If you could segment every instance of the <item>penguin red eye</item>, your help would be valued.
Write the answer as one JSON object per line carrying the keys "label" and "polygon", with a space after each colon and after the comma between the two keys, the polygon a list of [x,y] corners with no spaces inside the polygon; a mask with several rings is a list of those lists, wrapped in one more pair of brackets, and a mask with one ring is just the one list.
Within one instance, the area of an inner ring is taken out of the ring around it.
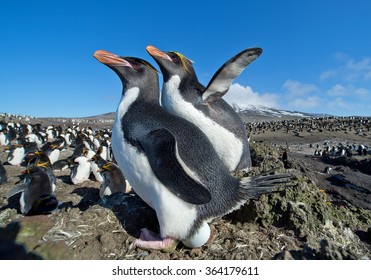
{"label": "penguin red eye", "polygon": [[132,67],[136,70],[137,70],[141,67],[137,64],[132,64]]}
{"label": "penguin red eye", "polygon": [[174,63],[177,63],[179,61],[177,57],[175,57],[175,56],[171,58]]}

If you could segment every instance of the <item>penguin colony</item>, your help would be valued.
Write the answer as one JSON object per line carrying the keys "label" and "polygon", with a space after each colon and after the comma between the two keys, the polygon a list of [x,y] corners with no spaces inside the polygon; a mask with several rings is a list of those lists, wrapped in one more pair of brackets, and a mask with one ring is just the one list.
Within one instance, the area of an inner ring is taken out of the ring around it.
{"label": "penguin colony", "polygon": [[[110,140],[111,130],[94,130],[89,127],[72,126],[64,129],[60,126],[48,126],[43,128],[41,124],[27,125],[12,121],[6,122],[1,121],[0,126],[4,148],[7,153],[7,159],[5,163],[0,162],[0,184],[5,183],[7,179],[6,165],[19,166],[21,181],[7,195],[8,199],[21,192],[19,203],[22,214],[27,215],[48,214],[56,210],[61,202],[55,197],[56,183],[56,175],[60,170],[70,169],[70,184],[80,184],[88,180],[95,180],[101,183],[100,195],[102,199],[107,195],[111,195],[120,192],[126,192],[130,187],[123,176],[112,166],[116,165],[112,160]],[[65,159],[59,159],[61,152],[68,148],[73,148],[73,154]],[[103,170],[107,173],[114,172],[117,180],[109,180],[110,175],[101,176]],[[105,165],[110,165],[111,169],[101,169]]]}
{"label": "penguin colony", "polygon": [[[122,97],[116,112],[116,117],[112,130],[94,131],[90,128],[69,127],[65,129],[52,126],[43,128],[39,125],[23,125],[12,123],[1,123],[0,141],[2,145],[7,145],[8,155],[8,164],[26,167],[24,180],[7,194],[9,198],[21,192],[20,209],[24,215],[47,214],[58,209],[59,202],[53,193],[57,187],[54,172],[71,168],[70,178],[71,184],[80,184],[92,177],[101,183],[100,195],[102,199],[117,192],[128,192],[130,188],[155,210],[160,227],[159,234],[144,228],[133,245],[145,249],[170,250],[175,248],[179,241],[191,248],[203,246],[209,239],[211,233],[208,223],[214,219],[236,210],[249,200],[270,192],[290,182],[290,174],[276,174],[272,171],[256,176],[239,178],[232,176],[230,172],[251,169],[251,159],[246,128],[239,116],[222,98],[227,92],[233,80],[252,62],[261,55],[263,49],[253,48],[242,51],[223,64],[206,87],[199,83],[191,61],[178,52],[165,52],[148,45],[147,50],[160,67],[164,83],[162,91],[162,106],[160,102],[159,75],[155,67],[145,60],[133,57],[122,57],[103,50],[95,51],[94,56],[98,61],[112,69],[119,77],[123,85]],[[59,159],[60,152],[69,147],[74,147],[74,154],[66,159]]]}

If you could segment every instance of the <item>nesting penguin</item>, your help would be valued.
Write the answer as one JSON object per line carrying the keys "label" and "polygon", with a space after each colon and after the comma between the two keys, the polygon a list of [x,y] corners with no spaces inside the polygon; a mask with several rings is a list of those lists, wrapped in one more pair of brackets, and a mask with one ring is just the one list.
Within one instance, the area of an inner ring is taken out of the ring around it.
{"label": "nesting penguin", "polygon": [[34,153],[37,159],[34,165],[40,168],[44,171],[45,171],[48,176],[50,182],[52,186],[53,192],[55,191],[56,187],[56,177],[53,171],[53,168],[49,158],[43,151],[38,151]]}
{"label": "nesting penguin", "polygon": [[114,164],[110,162],[108,162],[102,166],[99,170],[99,171],[102,175],[103,179],[103,181],[100,188],[100,196],[103,200],[104,196],[107,196],[120,192],[124,193],[129,191],[130,190],[127,185],[126,182],[125,178],[122,172],[117,165]]}
{"label": "nesting penguin", "polygon": [[20,203],[20,209],[23,215],[40,214],[46,214],[51,212],[58,207],[58,201],[55,197],[53,193],[53,189],[49,179],[48,174],[39,167],[33,166],[28,172],[23,182],[11,190],[7,195],[7,199],[8,199],[16,194],[21,192]]}
{"label": "nesting penguin", "polygon": [[25,156],[25,149],[23,145],[19,144],[14,144],[16,145],[11,145],[9,148],[9,153],[7,158],[7,162],[11,165],[16,166],[20,166]]}
{"label": "nesting penguin", "polygon": [[107,162],[106,160],[102,158],[99,154],[96,154],[89,160],[91,164],[91,171],[92,171],[95,178],[98,182],[103,183],[104,179],[101,172],[100,171],[102,168]]}
{"label": "nesting penguin", "polygon": [[51,164],[55,163],[59,158],[60,154],[59,144],[50,142],[47,142],[42,146],[41,151],[43,151],[49,157]]}
{"label": "nesting penguin", "polygon": [[73,184],[79,184],[89,179],[90,174],[91,170],[91,164],[86,156],[80,156],[76,158],[75,157],[73,166],[71,169],[70,177]]}
{"label": "nesting penguin", "polygon": [[146,229],[141,230],[140,238],[135,241],[134,245],[146,249],[157,249],[164,250],[174,248],[180,239],[187,247],[199,247],[206,243],[210,235],[209,221],[237,209],[247,200],[272,190],[277,183],[287,181],[287,175],[260,176],[240,179],[233,177],[218,156],[209,140],[201,130],[195,125],[182,118],[172,115],[164,110],[159,103],[159,84],[157,72],[153,66],[143,59],[128,57],[123,57],[101,50],[94,53],[96,59],[110,68],[118,75],[122,82],[123,88],[122,97],[117,109],[112,134],[112,147],[115,159],[136,193],[151,207],[155,210],[160,226],[160,235]]}
{"label": "nesting penguin", "polygon": [[234,171],[243,169],[248,170],[251,166],[251,159],[248,141],[247,131],[241,119],[235,111],[222,97],[228,90],[233,80],[252,62],[262,53],[262,48],[251,48],[243,51],[233,57],[221,66],[205,88],[198,80],[191,61],[181,54],[177,52],[163,52],[152,46],[148,46],[147,51],[152,56],[159,66],[163,75],[163,86],[162,90],[161,101],[163,108],[172,114],[182,117],[193,123],[201,129],[210,140],[214,148],[221,159],[230,171]]}

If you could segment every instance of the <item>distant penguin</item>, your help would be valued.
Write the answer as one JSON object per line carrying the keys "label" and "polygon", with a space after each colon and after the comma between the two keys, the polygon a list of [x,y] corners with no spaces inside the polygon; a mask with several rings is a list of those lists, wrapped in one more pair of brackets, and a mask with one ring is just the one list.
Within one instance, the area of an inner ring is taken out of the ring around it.
{"label": "distant penguin", "polygon": [[38,133],[31,133],[27,135],[26,136],[26,141],[30,142],[34,142],[38,145],[41,146],[45,141],[42,135]]}
{"label": "distant penguin", "polygon": [[161,98],[161,102],[164,109],[172,114],[179,116],[188,120],[200,128],[210,140],[214,148],[221,159],[230,171],[240,170],[243,169],[247,171],[252,165],[248,140],[247,131],[244,124],[239,116],[236,112],[222,97],[229,89],[234,79],[239,76],[242,71],[262,53],[262,48],[256,48],[246,49],[233,57],[221,66],[211,79],[207,87],[205,87],[199,82],[191,61],[181,54],[177,52],[163,52],[152,46],[148,46],[147,51],[155,60],[158,64],[163,75],[163,85]]}
{"label": "distant penguin", "polygon": [[74,139],[75,138],[72,133],[68,132],[64,135],[65,142],[66,140],[66,145],[69,146],[73,143],[72,142]]}
{"label": "distant penguin", "polygon": [[90,174],[91,170],[91,165],[88,158],[85,156],[80,156],[75,159],[74,160],[74,164],[75,163],[71,170],[70,177],[73,184],[79,184],[89,179]]}
{"label": "distant penguin", "polygon": [[95,178],[98,182],[102,183],[104,179],[100,171],[102,168],[107,162],[106,160],[102,158],[99,154],[95,154],[90,160],[91,164],[91,169]]}
{"label": "distant penguin", "polygon": [[326,166],[324,170],[324,173],[327,174],[331,174],[332,170],[333,169],[329,166]]}
{"label": "distant penguin", "polygon": [[0,159],[0,184],[2,184],[6,183],[8,179],[7,174],[7,172],[2,163]]}
{"label": "distant penguin", "polygon": [[100,188],[100,196],[103,200],[104,196],[109,196],[113,194],[121,192],[123,193],[128,192],[125,178],[118,166],[110,162],[108,162],[102,166],[99,170],[101,173],[103,177],[103,181]]}
{"label": "distant penguin", "polygon": [[101,144],[97,151],[97,155],[98,154],[105,160],[109,160],[109,149],[107,143],[106,144],[105,142]]}
{"label": "distant penguin", "polygon": [[46,197],[52,198],[53,194],[53,190],[49,180],[48,176],[45,171],[39,170],[28,175],[27,175],[22,184],[18,185],[10,191],[7,195],[7,199],[8,199],[16,194],[21,192],[20,203],[20,209],[23,215],[26,215],[30,213],[37,214],[38,207],[42,206],[49,203]]}
{"label": "distant penguin", "polygon": [[84,150],[84,155],[89,159],[90,159],[96,154],[93,150],[89,149],[85,149],[87,150]]}
{"label": "distant penguin", "polygon": [[61,136],[57,136],[55,140],[52,143],[57,146],[58,149],[61,150],[61,151],[66,149],[67,148],[67,144],[65,138]]}
{"label": "distant penguin", "polygon": [[41,168],[44,172],[46,172],[48,176],[54,192],[56,188],[56,177],[53,171],[52,165],[49,158],[45,153],[41,151],[38,151],[34,153],[37,158],[35,162],[34,166]]}
{"label": "distant penguin", "polygon": [[17,138],[17,132],[13,126],[8,126],[8,130],[7,137],[10,142],[10,143]]}
{"label": "distant penguin", "polygon": [[60,155],[60,151],[59,146],[58,144],[50,143],[52,142],[47,142],[42,146],[41,151],[42,151],[48,156],[51,163],[52,164],[58,160]]}
{"label": "distant penguin", "polygon": [[289,161],[288,151],[286,150],[285,149],[282,155],[282,159],[284,166],[285,169],[288,169],[292,167],[292,164],[290,160]]}
{"label": "distant penguin", "polygon": [[66,158],[68,159],[62,159],[58,160],[52,164],[52,169],[54,170],[63,171],[69,168],[73,163],[74,162],[70,160],[72,159]]}
{"label": "distant penguin", "polygon": [[259,176],[240,179],[233,177],[218,156],[209,140],[198,127],[184,119],[170,114],[159,105],[159,84],[157,72],[152,65],[142,59],[129,57],[121,57],[105,51],[96,51],[94,57],[99,61],[114,70],[121,80],[123,86],[122,97],[117,109],[112,134],[112,146],[116,161],[136,193],[155,210],[160,226],[160,235],[146,229],[142,229],[139,239],[135,241],[135,246],[148,249],[164,250],[174,248],[180,239],[187,247],[199,247],[206,243],[210,236],[210,229],[208,224],[212,219],[226,214],[238,208],[249,199],[255,198],[274,189],[277,183],[288,181],[288,175]]}
{"label": "distant penguin", "polygon": [[11,165],[16,166],[20,166],[24,158],[25,154],[25,150],[22,144],[15,144],[15,145],[11,145],[9,148],[9,153],[7,158],[7,162]]}
{"label": "distant penguin", "polygon": [[94,136],[93,143],[96,150],[100,147],[101,143],[101,140],[96,136],[95,138]]}
{"label": "distant penguin", "polygon": [[6,129],[2,129],[0,132],[0,146],[3,145],[10,145],[10,142],[7,135],[6,131],[7,131]]}

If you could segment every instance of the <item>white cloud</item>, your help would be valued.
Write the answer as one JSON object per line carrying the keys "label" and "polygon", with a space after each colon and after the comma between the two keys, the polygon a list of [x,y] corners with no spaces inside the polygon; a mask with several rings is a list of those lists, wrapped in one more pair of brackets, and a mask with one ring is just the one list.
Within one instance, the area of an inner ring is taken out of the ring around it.
{"label": "white cloud", "polygon": [[278,108],[278,100],[279,96],[277,94],[269,93],[260,94],[253,91],[251,87],[247,86],[243,86],[237,83],[232,84],[229,90],[222,98],[231,105],[236,104],[241,108],[245,108],[250,106],[248,105],[258,106],[262,106],[274,108]]}
{"label": "white cloud", "polygon": [[371,80],[371,70],[369,71],[365,74],[365,77],[364,77],[366,81]]}
{"label": "white cloud", "polygon": [[371,97],[370,92],[368,89],[363,88],[359,88],[355,90],[355,94],[359,97],[365,99]]}
{"label": "white cloud", "polygon": [[293,110],[305,110],[318,107],[322,100],[316,95],[319,90],[316,85],[303,83],[296,80],[288,80],[284,83],[283,87],[285,91],[285,98],[287,101],[287,105]]}
{"label": "white cloud", "polygon": [[336,108],[337,109],[351,109],[351,107],[349,103],[345,101],[342,97],[339,97],[332,100],[328,103],[328,107],[332,108],[332,109]]}
{"label": "white cloud", "polygon": [[348,89],[344,86],[340,84],[337,84],[335,85],[327,91],[327,95],[332,96],[343,96],[347,95],[347,93]]}
{"label": "white cloud", "polygon": [[345,86],[340,84],[336,84],[325,93],[329,96],[337,97],[335,96],[348,96],[353,98],[360,98],[365,99],[369,97],[370,97],[370,92],[368,89],[364,88],[356,88],[353,84],[349,84]]}
{"label": "white cloud", "polygon": [[328,70],[323,72],[322,72],[320,76],[320,80],[322,81],[336,76],[337,74],[338,73],[334,70]]}
{"label": "white cloud", "polygon": [[287,80],[284,84],[283,86],[286,91],[286,95],[293,98],[296,97],[306,96],[307,95],[314,92],[318,91],[317,87],[316,86],[312,84],[308,84],[302,83],[296,80]]}
{"label": "white cloud", "polygon": [[366,81],[371,80],[371,57],[366,57],[359,60],[354,59],[343,53],[336,53],[333,58],[342,63],[337,68],[328,70],[321,73],[320,77],[320,81],[335,77],[338,77],[352,82],[359,81]]}
{"label": "white cloud", "polygon": [[294,109],[299,110],[308,109],[312,108],[319,107],[321,103],[321,99],[317,96],[310,96],[302,98],[297,98],[293,100],[289,101],[288,105]]}

